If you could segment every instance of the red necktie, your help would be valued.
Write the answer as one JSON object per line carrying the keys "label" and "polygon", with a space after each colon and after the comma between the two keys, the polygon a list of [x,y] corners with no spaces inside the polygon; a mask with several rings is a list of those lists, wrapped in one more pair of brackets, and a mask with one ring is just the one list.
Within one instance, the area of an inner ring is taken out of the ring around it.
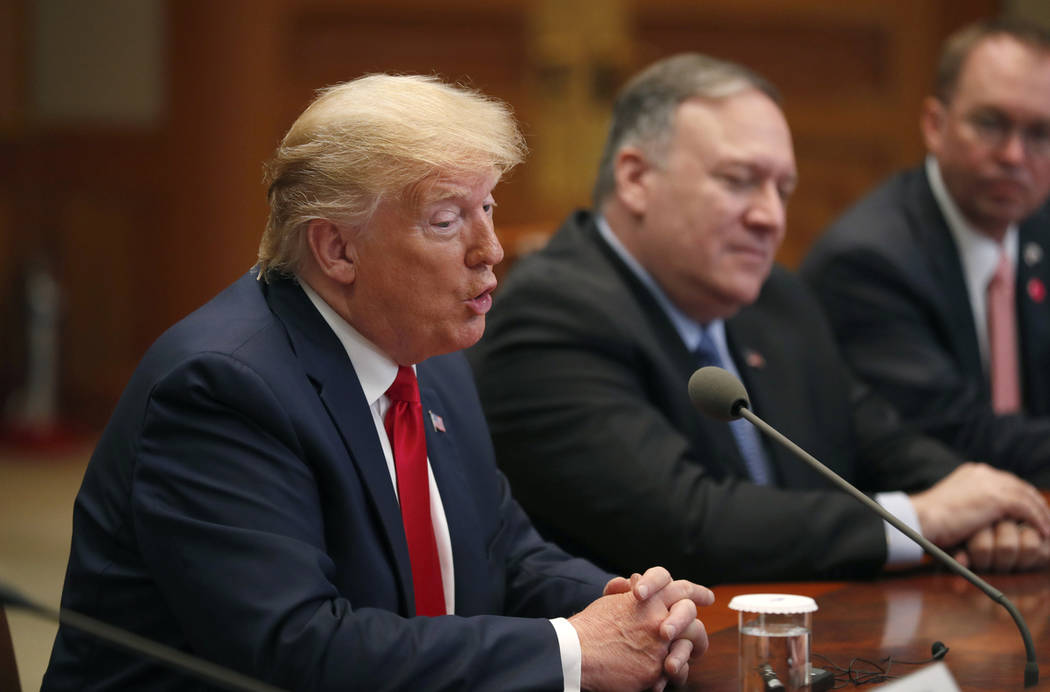
{"label": "red necktie", "polygon": [[989,369],[993,407],[996,412],[1002,414],[1020,411],[1020,392],[1013,267],[1005,251],[1000,256],[999,263],[987,289],[988,336],[989,348]]}
{"label": "red necktie", "polygon": [[385,427],[393,449],[400,505],[409,553],[415,597],[416,614],[430,616],[447,614],[440,567],[431,515],[425,434],[417,379],[412,367],[400,366],[394,381],[386,393],[391,405],[385,415]]}

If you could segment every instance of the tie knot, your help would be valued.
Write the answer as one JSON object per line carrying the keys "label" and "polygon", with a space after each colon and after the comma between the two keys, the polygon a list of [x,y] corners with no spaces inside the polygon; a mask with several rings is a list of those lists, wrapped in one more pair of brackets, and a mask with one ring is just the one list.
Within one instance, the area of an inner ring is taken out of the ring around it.
{"label": "tie knot", "polygon": [[1000,254],[996,269],[988,285],[998,285],[1003,286],[1012,285],[1013,281],[1013,266],[1007,253],[1004,249]]}
{"label": "tie knot", "polygon": [[418,403],[420,398],[417,379],[414,370],[409,366],[399,366],[397,374],[394,381],[388,389],[385,395],[392,401],[400,401]]}
{"label": "tie knot", "polygon": [[713,337],[706,329],[702,329],[700,340],[692,352],[697,364],[701,366],[707,366],[709,365],[721,367],[722,361],[717,346]]}

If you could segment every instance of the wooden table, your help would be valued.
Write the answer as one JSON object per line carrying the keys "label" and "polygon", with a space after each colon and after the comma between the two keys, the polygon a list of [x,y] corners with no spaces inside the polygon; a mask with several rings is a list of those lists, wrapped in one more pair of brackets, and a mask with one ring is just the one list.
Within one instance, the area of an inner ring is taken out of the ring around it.
{"label": "wooden table", "polygon": [[[962,690],[1023,690],[1024,642],[1008,612],[963,578],[930,568],[923,571],[884,576],[874,581],[793,583],[715,587],[716,603],[700,614],[710,635],[710,648],[692,673],[689,689],[708,692],[737,691],[737,640],[736,613],[726,607],[734,594],[759,592],[794,593],[815,597],[820,609],[813,616],[812,652],[829,657],[834,663],[846,668],[854,657],[876,660],[891,656],[904,660],[924,660],[930,658],[931,643],[939,640],[951,648],[944,660]],[[1050,690],[1050,571],[1014,575],[981,575],[985,580],[1005,594],[1019,609],[1033,635],[1040,671],[1038,690]],[[892,672],[907,674],[920,666],[899,665]],[[813,655],[814,665],[827,668],[827,664]]]}

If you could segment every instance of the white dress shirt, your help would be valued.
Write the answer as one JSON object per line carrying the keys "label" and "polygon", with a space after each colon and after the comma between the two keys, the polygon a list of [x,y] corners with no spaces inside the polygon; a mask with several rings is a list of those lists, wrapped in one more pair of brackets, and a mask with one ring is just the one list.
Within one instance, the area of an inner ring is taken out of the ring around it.
{"label": "white dress shirt", "polygon": [[1002,244],[975,229],[965,218],[947,190],[936,159],[932,156],[927,156],[925,164],[933,195],[944,216],[957,248],[965,279],[982,359],[986,374],[988,365],[987,287],[997,268],[1000,256],[1004,249],[1011,264],[1016,269],[1019,242],[1017,224],[1011,224],[1006,230]]}
{"label": "white dress shirt", "polygon": [[[377,435],[381,445],[396,497],[397,493],[396,469],[391,446],[384,424],[384,416],[390,404],[385,394],[396,377],[398,365],[364,337],[339,315],[301,278],[299,282],[308,297],[344,347],[360,383],[365,398],[369,405]],[[455,577],[450,534],[439,491],[428,457],[428,472],[431,513],[441,571],[447,614],[455,613]],[[559,642],[565,692],[580,692],[582,672],[582,651],[577,632],[565,618],[550,619]]]}

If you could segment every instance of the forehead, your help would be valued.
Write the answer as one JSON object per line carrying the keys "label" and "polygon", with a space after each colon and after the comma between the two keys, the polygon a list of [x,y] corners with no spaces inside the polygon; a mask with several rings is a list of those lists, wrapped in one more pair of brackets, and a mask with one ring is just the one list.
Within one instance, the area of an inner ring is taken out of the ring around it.
{"label": "forehead", "polygon": [[749,89],[727,97],[715,100],[696,98],[685,101],[675,111],[672,157],[677,152],[685,152],[699,157],[709,164],[715,164],[721,161],[738,159],[744,162],[769,165],[793,176],[795,166],[792,141],[789,126],[779,106],[765,94],[757,90]]}
{"label": "forehead", "polygon": [[983,40],[976,45],[966,59],[960,73],[953,100],[963,107],[993,106],[1023,116],[1050,119],[1050,51],[1040,50],[1006,36],[992,36]]}
{"label": "forehead", "polygon": [[441,201],[454,199],[469,200],[487,197],[495,186],[499,179],[499,174],[494,168],[480,171],[459,171],[445,172],[433,175],[419,183],[408,197],[413,202],[420,205],[426,205]]}

